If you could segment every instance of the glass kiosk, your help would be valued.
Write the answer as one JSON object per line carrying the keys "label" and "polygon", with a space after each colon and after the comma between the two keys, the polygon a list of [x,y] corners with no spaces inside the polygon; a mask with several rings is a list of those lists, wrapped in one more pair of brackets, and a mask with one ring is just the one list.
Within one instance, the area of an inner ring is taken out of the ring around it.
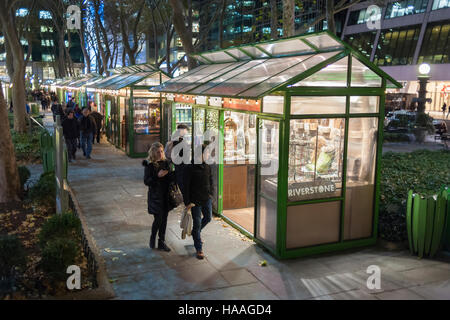
{"label": "glass kiosk", "polygon": [[212,149],[217,155],[214,167],[214,212],[279,258],[289,258],[375,244],[377,237],[379,190],[379,168],[386,87],[401,87],[401,85],[355,50],[327,31],[279,40],[235,47],[194,55],[201,65],[178,77],[152,88],[152,92],[162,92],[166,99],[163,112],[169,118],[163,123],[169,130],[164,139],[165,143],[180,122],[189,124],[193,151],[199,143],[211,143],[210,136],[202,134],[212,124],[218,133],[217,140]]}

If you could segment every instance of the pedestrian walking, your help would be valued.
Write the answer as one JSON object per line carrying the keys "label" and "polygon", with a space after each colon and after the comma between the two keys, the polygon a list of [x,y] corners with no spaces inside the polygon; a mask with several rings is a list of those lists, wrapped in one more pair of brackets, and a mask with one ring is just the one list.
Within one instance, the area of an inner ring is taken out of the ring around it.
{"label": "pedestrian walking", "polygon": [[210,167],[206,162],[209,156],[206,152],[205,154],[206,146],[202,145],[202,160],[201,164],[192,163],[183,167],[184,187],[182,190],[184,203],[187,210],[191,210],[193,221],[192,235],[197,258],[202,260],[204,257],[203,248],[203,243],[201,239],[201,230],[212,220],[212,207],[213,185],[212,172]]}
{"label": "pedestrian walking", "polygon": [[71,98],[68,103],[67,106],[67,108],[69,108],[73,110],[74,109],[76,104],[75,101],[75,97],[71,97]]}
{"label": "pedestrian walking", "polygon": [[[58,100],[56,96],[53,96],[52,101],[51,112],[52,110],[53,118],[54,122],[56,122],[56,116],[59,115],[60,115],[62,119],[64,116],[64,112],[62,108],[62,105],[58,103]],[[63,119],[60,120],[63,121]]]}
{"label": "pedestrian walking", "polygon": [[158,234],[158,249],[168,252],[172,250],[166,245],[165,239],[165,235],[167,223],[168,213],[171,209],[169,202],[169,184],[174,181],[174,176],[173,171],[170,170],[170,162],[165,158],[163,145],[158,142],[152,143],[152,145],[148,153],[148,158],[142,162],[145,168],[144,183],[148,188],[148,213],[154,216],[149,244],[150,248],[155,249],[156,237]]}
{"label": "pedestrian walking", "polygon": [[48,104],[48,102],[44,94],[41,99],[41,106],[43,111],[46,111]]}
{"label": "pedestrian walking", "polygon": [[91,114],[91,115],[94,119],[96,123],[96,128],[97,128],[95,136],[93,140],[93,144],[96,138],[98,145],[100,142],[103,117],[99,112],[95,111],[94,110]]}
{"label": "pedestrian walking", "polygon": [[[445,113],[447,108],[447,106],[445,102],[444,103],[442,107],[443,115],[443,119],[445,117]],[[450,108],[449,109],[450,111]]]}
{"label": "pedestrian walking", "polygon": [[92,140],[94,135],[96,131],[96,126],[95,121],[91,115],[88,108],[83,108],[82,112],[83,116],[79,119],[80,125],[80,131],[81,147],[83,151],[83,155],[88,159],[91,159],[92,145]]}
{"label": "pedestrian walking", "polygon": [[164,152],[167,159],[174,165],[175,169],[175,175],[177,184],[182,192],[183,188],[184,182],[183,175],[183,169],[186,163],[183,160],[183,149],[180,150],[176,158],[172,158],[172,151],[174,147],[184,141],[184,137],[188,134],[189,130],[188,126],[184,124],[179,124],[177,127],[177,131],[172,135],[172,139],[167,142]]}
{"label": "pedestrian walking", "polygon": [[62,123],[63,133],[67,147],[68,153],[68,161],[71,162],[76,159],[77,142],[79,135],[79,123],[75,117],[75,113],[70,107],[67,111],[67,115],[66,119]]}

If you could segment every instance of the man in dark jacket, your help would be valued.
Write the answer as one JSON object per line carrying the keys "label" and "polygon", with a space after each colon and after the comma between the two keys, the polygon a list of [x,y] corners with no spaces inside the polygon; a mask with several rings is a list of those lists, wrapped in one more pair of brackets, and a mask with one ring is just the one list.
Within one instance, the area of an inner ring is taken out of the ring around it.
{"label": "man in dark jacket", "polygon": [[74,116],[74,111],[71,109],[67,109],[67,117],[62,123],[63,133],[67,147],[68,153],[69,163],[76,159],[76,156],[75,156],[77,148],[77,140],[79,136],[79,124],[77,120]]}
{"label": "man in dark jacket", "polygon": [[[91,115],[94,119],[96,123],[96,128],[97,128],[95,136],[98,144],[100,143],[101,134],[101,130],[102,126],[103,117],[99,112],[95,111],[94,110],[91,114]],[[93,139],[93,143],[94,141],[96,139]]]}
{"label": "man in dark jacket", "polygon": [[82,115],[84,116],[79,119],[80,124],[81,140],[81,146],[86,159],[91,159],[92,143],[93,137],[96,131],[96,126],[95,121],[91,115],[88,108],[83,108]]}
{"label": "man in dark jacket", "polygon": [[60,114],[61,120],[62,121],[65,119],[61,119],[64,117],[64,112],[61,104],[58,103],[58,100],[56,96],[55,97],[54,95],[53,100],[51,107],[51,110],[53,114],[53,119],[55,123],[56,121],[56,116]]}
{"label": "man in dark jacket", "polygon": [[202,249],[201,230],[212,220],[212,207],[213,185],[213,180],[210,166],[206,163],[205,150],[206,146],[202,145],[202,151],[203,155],[201,164],[190,164],[185,166],[183,170],[184,186],[182,191],[183,195],[183,199],[187,209],[191,209],[193,224],[192,235],[194,242],[194,246],[197,252],[197,259],[203,259],[204,255]]}
{"label": "man in dark jacket", "polygon": [[75,101],[75,97],[72,97],[69,101],[67,105],[67,109],[68,108],[74,109],[75,107],[75,103],[76,105]]}

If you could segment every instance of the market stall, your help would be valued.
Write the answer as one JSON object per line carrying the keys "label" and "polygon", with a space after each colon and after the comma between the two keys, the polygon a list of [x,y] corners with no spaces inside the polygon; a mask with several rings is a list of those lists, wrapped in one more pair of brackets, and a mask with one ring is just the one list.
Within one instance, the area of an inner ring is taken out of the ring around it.
{"label": "market stall", "polygon": [[377,218],[379,199],[379,162],[381,147],[385,92],[387,86],[399,87],[401,85],[345,43],[326,31],[275,41],[264,42],[194,55],[201,65],[150,90],[163,93],[166,98],[163,111],[168,121],[164,123],[165,138],[170,137],[178,123],[186,123],[191,130],[187,139],[192,149],[191,160],[201,143],[209,143],[210,153],[217,162],[213,165],[215,189],[213,202],[215,212],[241,231],[248,234],[278,257],[285,258],[375,244],[377,236]]}
{"label": "market stall", "polygon": [[101,76],[95,73],[90,73],[82,77],[74,79],[72,81],[64,83],[62,88],[64,91],[64,96],[66,104],[74,96],[76,102],[80,107],[80,108],[87,107],[89,99],[88,98],[88,93],[86,89],[86,85],[94,83],[102,78]]}
{"label": "market stall", "polygon": [[100,112],[105,115],[105,127],[108,140],[117,147],[125,151],[130,157],[141,157],[146,156],[150,145],[161,138],[161,93],[149,92],[149,88],[162,83],[171,78],[150,64],[143,64],[120,68],[112,70],[113,75],[85,85],[88,99],[96,102]]}

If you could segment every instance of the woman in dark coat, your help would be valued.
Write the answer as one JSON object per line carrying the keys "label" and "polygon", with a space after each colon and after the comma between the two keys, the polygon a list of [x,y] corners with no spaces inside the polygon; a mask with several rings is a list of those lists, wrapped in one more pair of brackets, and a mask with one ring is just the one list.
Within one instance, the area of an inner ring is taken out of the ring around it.
{"label": "woman in dark coat", "polygon": [[175,180],[174,173],[170,168],[170,162],[165,158],[163,145],[158,142],[154,142],[149,151],[149,157],[143,163],[145,170],[144,183],[149,187],[148,194],[148,213],[154,215],[154,221],[152,227],[152,231],[149,244],[151,249],[155,248],[156,236],[158,232],[158,249],[169,252],[170,248],[165,244],[165,234],[167,223],[168,212],[172,209],[169,204],[169,199],[168,192],[170,183]]}

